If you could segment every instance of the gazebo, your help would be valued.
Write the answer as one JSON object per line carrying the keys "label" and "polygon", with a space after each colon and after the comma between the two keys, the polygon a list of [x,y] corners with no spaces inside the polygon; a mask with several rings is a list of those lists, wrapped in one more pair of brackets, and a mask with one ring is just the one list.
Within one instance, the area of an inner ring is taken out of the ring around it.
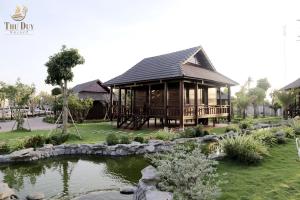
{"label": "gazebo", "polygon": [[[118,103],[114,107],[111,95],[110,107],[111,116],[117,116],[117,127],[139,129],[145,124],[149,125],[150,121],[157,125],[158,121],[163,127],[176,126],[182,128],[186,125],[191,124],[196,125],[200,123],[205,125],[208,124],[208,119],[227,118],[229,122],[231,118],[230,99],[231,94],[230,87],[238,84],[229,78],[217,72],[201,46],[184,50],[157,56],[146,58],[141,61],[124,73],[106,82],[105,85],[111,87],[111,91],[115,90],[118,97]],[[221,97],[221,87],[228,87],[227,94],[228,99],[226,105],[221,104],[223,101],[218,100],[217,97]]]}

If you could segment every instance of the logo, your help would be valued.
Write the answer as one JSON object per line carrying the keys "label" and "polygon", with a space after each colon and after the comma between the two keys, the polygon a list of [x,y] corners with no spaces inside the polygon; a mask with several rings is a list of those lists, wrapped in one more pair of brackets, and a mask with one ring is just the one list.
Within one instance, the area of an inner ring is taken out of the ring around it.
{"label": "logo", "polygon": [[28,9],[25,5],[21,6],[17,5],[12,15],[10,17],[16,22],[10,22],[8,21],[4,22],[4,26],[6,33],[8,33],[12,35],[27,35],[33,32],[34,26],[33,24],[23,21],[27,15],[28,13]]}
{"label": "logo", "polygon": [[26,6],[16,6],[15,12],[11,17],[13,20],[18,21],[23,21],[21,20],[25,19],[28,9]]}

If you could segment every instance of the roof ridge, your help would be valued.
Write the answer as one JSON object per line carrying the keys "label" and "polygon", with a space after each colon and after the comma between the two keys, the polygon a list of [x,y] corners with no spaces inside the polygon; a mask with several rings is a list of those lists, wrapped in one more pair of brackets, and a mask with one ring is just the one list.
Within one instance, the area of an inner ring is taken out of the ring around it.
{"label": "roof ridge", "polygon": [[[179,66],[181,75],[184,76],[185,76],[182,66],[184,64],[186,64],[184,63],[188,60],[203,48],[202,47],[201,45],[197,46],[192,48],[196,48],[198,49],[194,51],[196,52],[194,52],[187,58],[181,62]],[[191,47],[190,49],[192,49]]]}

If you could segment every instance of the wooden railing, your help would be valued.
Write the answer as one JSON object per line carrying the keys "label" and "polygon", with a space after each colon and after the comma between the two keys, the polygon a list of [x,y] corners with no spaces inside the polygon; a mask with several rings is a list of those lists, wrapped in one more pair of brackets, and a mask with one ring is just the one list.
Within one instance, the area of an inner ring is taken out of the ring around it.
{"label": "wooden railing", "polygon": [[[212,117],[224,116],[228,115],[230,111],[230,107],[227,105],[199,105],[197,110],[198,118],[202,118],[207,117],[207,118]],[[162,106],[157,106],[155,107],[150,107],[152,108],[144,107],[135,107],[133,111],[133,115],[146,115],[150,117],[164,117],[165,113],[164,107]],[[195,117],[196,115],[195,109],[196,109],[194,105],[186,105],[184,108],[183,113],[185,117]],[[170,107],[167,107],[167,113],[168,117],[179,117],[180,115],[180,111],[179,107],[172,106],[168,106]],[[126,106],[122,106],[121,109],[120,117],[128,116],[132,115],[131,108],[131,107]],[[118,113],[118,109],[113,109],[115,110],[113,111]]]}
{"label": "wooden railing", "polygon": [[[199,118],[204,117],[205,117],[224,116],[230,113],[230,107],[227,105],[199,105],[198,108],[197,113]],[[195,106],[185,106],[184,111],[184,116],[195,116],[196,112],[195,111]]]}

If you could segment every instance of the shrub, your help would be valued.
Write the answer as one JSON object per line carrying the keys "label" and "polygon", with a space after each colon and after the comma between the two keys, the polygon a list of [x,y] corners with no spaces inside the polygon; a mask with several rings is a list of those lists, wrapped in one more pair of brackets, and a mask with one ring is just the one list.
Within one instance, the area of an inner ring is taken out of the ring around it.
{"label": "shrub", "polygon": [[206,200],[215,199],[220,195],[219,183],[217,179],[218,176],[216,171],[216,167],[217,162],[209,159],[203,154],[202,155],[201,150],[199,147],[192,150],[188,149],[183,145],[179,145],[174,148],[168,153],[162,154],[157,154],[149,156],[153,164],[156,166],[161,179],[158,185],[161,190],[172,192],[174,196],[174,199],[183,199],[196,200],[201,199]]}
{"label": "shrub", "polygon": [[119,140],[117,136],[115,135],[117,134],[112,133],[110,134],[106,137],[106,141],[107,145],[115,145],[119,143]]}
{"label": "shrub", "polygon": [[219,145],[219,143],[217,142],[212,142],[208,143],[205,143],[200,146],[201,148],[201,152],[206,155],[212,154],[214,152],[218,149]]}
{"label": "shrub", "polygon": [[289,138],[295,138],[295,130],[291,127],[283,127],[282,130],[285,134],[286,137]]}
{"label": "shrub", "polygon": [[180,137],[185,138],[191,138],[196,137],[196,130],[192,128],[188,128],[186,129],[182,132],[180,133]]}
{"label": "shrub", "polygon": [[11,151],[17,151],[21,149],[24,149],[24,142],[25,141],[21,140],[17,142],[11,147]]}
{"label": "shrub", "polygon": [[54,134],[52,135],[51,135],[47,137],[46,136],[45,143],[48,144],[59,145],[64,143],[69,139],[70,135],[71,134]]}
{"label": "shrub", "polygon": [[252,125],[250,121],[248,121],[244,120],[246,121],[241,121],[239,124],[239,128],[242,129],[250,129]]}
{"label": "shrub", "polygon": [[244,135],[245,136],[238,136],[234,138],[229,138],[223,139],[220,143],[223,150],[228,158],[247,164],[252,164],[260,162],[263,158],[264,156],[268,155],[268,151],[266,146],[260,141],[259,140],[255,140],[253,137]]}
{"label": "shrub", "polygon": [[203,125],[199,125],[194,128],[195,130],[195,135],[196,137],[200,137],[204,135]]}
{"label": "shrub", "polygon": [[273,133],[269,130],[259,130],[255,132],[252,135],[253,138],[260,141],[264,144],[271,147],[272,146],[273,146],[278,143],[277,139]]}
{"label": "shrub", "polygon": [[234,126],[235,125],[229,125],[231,126],[227,126],[225,129],[225,133],[232,131],[234,132],[238,132],[238,127]]}
{"label": "shrub", "polygon": [[300,135],[300,120],[297,120],[293,119],[289,121],[289,125],[294,129],[296,135]]}
{"label": "shrub", "polygon": [[0,143],[0,156],[2,154],[6,154],[10,152],[10,146],[6,143]]}
{"label": "shrub", "polygon": [[45,143],[45,138],[43,136],[37,135],[35,136],[30,137],[26,139],[25,139],[24,143],[24,147],[27,148],[29,148],[34,147],[32,148],[42,147]]}
{"label": "shrub", "polygon": [[154,135],[154,137],[155,139],[167,141],[168,140],[172,140],[174,136],[174,133],[172,132],[167,131],[163,130],[161,130],[157,131]]}
{"label": "shrub", "polygon": [[130,144],[130,140],[128,136],[126,135],[122,135],[124,136],[121,136],[120,140],[120,144]]}
{"label": "shrub", "polygon": [[210,132],[208,130],[204,130],[203,135],[203,136],[210,135]]}
{"label": "shrub", "polygon": [[139,136],[135,136],[137,137],[134,137],[134,141],[138,142],[143,143],[145,142],[143,137]]}

